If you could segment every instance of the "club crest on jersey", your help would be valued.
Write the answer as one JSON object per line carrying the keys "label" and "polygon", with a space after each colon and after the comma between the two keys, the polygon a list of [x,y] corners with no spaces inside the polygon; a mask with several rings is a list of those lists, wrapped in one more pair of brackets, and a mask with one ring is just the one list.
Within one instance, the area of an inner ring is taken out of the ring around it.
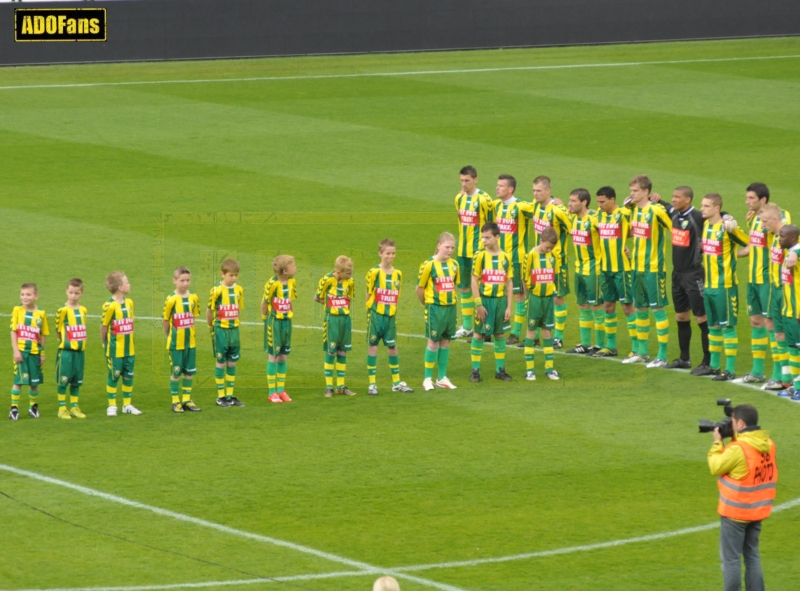
{"label": "club crest on jersey", "polygon": [[617,212],[613,214],[613,219],[615,222],[619,222],[621,219],[621,213]]}
{"label": "club crest on jersey", "polygon": [[646,213],[645,213],[644,217],[647,222],[651,221],[652,217],[652,212],[648,212]]}
{"label": "club crest on jersey", "polygon": [[41,328],[43,321],[41,318],[37,318],[35,321],[37,327]]}
{"label": "club crest on jersey", "polygon": [[719,240],[722,239],[723,231],[722,229],[719,229],[715,231],[714,234],[715,239]]}
{"label": "club crest on jersey", "polygon": [[688,228],[689,222],[686,220],[682,220],[680,223],[680,224],[681,229],[685,229],[684,230]]}

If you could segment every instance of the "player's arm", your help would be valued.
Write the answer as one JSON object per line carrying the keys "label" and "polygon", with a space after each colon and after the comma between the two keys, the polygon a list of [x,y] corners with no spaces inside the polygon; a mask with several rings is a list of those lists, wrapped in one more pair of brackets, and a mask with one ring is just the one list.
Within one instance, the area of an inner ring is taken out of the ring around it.
{"label": "player's arm", "polygon": [[[375,283],[376,279],[379,269],[373,269],[368,270],[366,277],[366,283],[365,302],[368,307],[369,303],[374,294],[375,288]],[[456,207],[457,205],[457,199],[456,201]]]}
{"label": "player's arm", "polygon": [[165,303],[162,319],[162,329],[165,335],[168,336],[170,331],[170,320],[173,307],[173,303],[169,297]]}
{"label": "player's arm", "polygon": [[323,276],[319,281],[317,290],[314,297],[314,301],[321,304],[324,304],[324,298],[326,294],[326,289],[327,277]]}
{"label": "player's arm", "polygon": [[217,297],[216,288],[212,288],[207,308],[206,317],[208,328],[213,330],[214,325],[215,311],[216,301]]}
{"label": "player's arm", "polygon": [[[513,264],[509,257],[508,264],[508,269],[506,273],[505,288],[505,295],[507,300],[506,304],[507,304],[504,316],[504,321],[507,322],[511,319],[511,310],[513,294]],[[524,294],[524,282],[521,286]]]}
{"label": "player's arm", "polygon": [[268,314],[269,309],[270,291],[269,282],[265,285],[264,292],[262,297],[261,306],[261,310],[262,320],[265,320]]}
{"label": "player's arm", "polygon": [[656,217],[657,222],[665,229],[671,231],[673,226],[672,220],[664,209],[659,206],[661,205],[655,205],[659,207],[653,211]]}
{"label": "player's arm", "polygon": [[731,241],[736,244],[742,247],[737,252],[737,257],[740,252],[744,250],[746,256],[749,251],[749,244],[750,242],[749,235],[743,231],[740,227],[736,227],[733,231],[728,234]]}
{"label": "player's arm", "polygon": [[49,328],[47,323],[47,319],[46,315],[43,315],[43,322],[42,327],[39,334],[38,345],[39,347],[40,365],[44,364],[45,360],[45,356],[46,338],[49,334]]}
{"label": "player's arm", "polygon": [[111,301],[103,305],[102,314],[102,318],[100,330],[102,348],[105,348],[107,343],[109,326],[112,320],[113,320],[114,312]]}
{"label": "player's arm", "polygon": [[18,326],[16,319],[17,310],[12,313],[11,324],[11,331],[10,329],[12,347],[13,351],[14,361],[18,363],[22,362],[22,356],[18,346],[17,326]]}
{"label": "player's arm", "polygon": [[425,304],[425,288],[430,281],[430,277],[432,265],[432,261],[427,261],[420,266],[418,278],[418,282],[416,290],[416,294],[420,302],[424,306]]}
{"label": "player's arm", "polygon": [[483,322],[486,315],[486,309],[483,307],[479,289],[480,281],[478,277],[473,273],[471,276],[471,289],[474,300],[475,312],[475,319],[479,322]]}
{"label": "player's arm", "polygon": [[60,346],[62,339],[61,330],[62,324],[64,317],[64,309],[58,309],[55,315],[55,322],[56,336]]}

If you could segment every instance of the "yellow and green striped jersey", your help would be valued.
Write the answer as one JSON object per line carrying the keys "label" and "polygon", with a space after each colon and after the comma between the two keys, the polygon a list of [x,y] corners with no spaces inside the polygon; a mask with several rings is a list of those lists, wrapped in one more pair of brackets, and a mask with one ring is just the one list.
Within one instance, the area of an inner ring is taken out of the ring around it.
{"label": "yellow and green striped jersey", "polygon": [[671,235],[672,221],[663,206],[652,202],[649,206],[643,208],[637,206],[631,210],[631,232],[633,240],[633,249],[631,259],[631,269],[639,272],[660,273],[665,272],[665,247],[667,238]]}
{"label": "yellow and green striped jersey", "polygon": [[424,288],[424,296],[425,304],[448,306],[456,304],[456,286],[460,284],[461,280],[458,263],[452,258],[444,262],[440,262],[432,257],[420,265],[418,280],[418,287]]}
{"label": "yellow and green striped jersey", "polygon": [[563,205],[557,205],[551,201],[546,207],[537,202],[533,202],[532,233],[530,243],[530,247],[537,247],[540,243],[540,234],[547,227],[553,227],[558,235],[558,241],[553,251],[559,258],[559,263],[562,265],[566,264],[567,259],[566,240],[571,228],[571,220],[569,214]]}
{"label": "yellow and green striped jersey", "polygon": [[273,276],[265,285],[262,301],[267,304],[267,316],[274,316],[275,319],[284,320],[292,319],[293,313],[292,300],[296,300],[296,280],[292,277],[288,278],[285,283],[281,282],[277,276]]}
{"label": "yellow and green striped jersey", "polygon": [[478,278],[479,282],[479,292],[482,297],[505,297],[506,280],[513,277],[513,265],[510,257],[506,252],[500,251],[498,255],[493,255],[487,250],[482,250],[474,257],[472,275]]}
{"label": "yellow and green striped jersey", "polygon": [[477,188],[473,195],[469,196],[462,191],[455,198],[455,207],[458,214],[459,224],[459,234],[456,256],[471,258],[483,247],[481,236],[481,227],[490,220],[493,201],[490,195]]}
{"label": "yellow and green striped jersey", "polygon": [[724,221],[712,225],[709,221],[705,221],[701,240],[701,247],[703,255],[703,264],[705,272],[705,287],[714,289],[719,288],[730,288],[739,284],[736,272],[737,264],[736,250],[735,246],[746,246],[749,241],[748,237],[739,226],[732,232],[728,233],[723,230]]}
{"label": "yellow and green striped jersey", "polygon": [[534,207],[532,202],[524,202],[513,198],[507,203],[500,199],[494,200],[491,216],[491,220],[497,224],[500,231],[500,248],[509,255],[514,263],[520,264],[524,259],[528,242],[528,229],[529,221],[533,214]]}
{"label": "yellow and green striped jersey", "polygon": [[600,241],[597,216],[588,212],[583,218],[571,214],[571,225],[570,234],[572,239],[576,257],[575,269],[576,274],[585,275],[590,275],[597,272],[603,249]]}
{"label": "yellow and green striped jersey", "polygon": [[559,255],[555,251],[548,253],[540,253],[533,249],[526,256],[523,265],[523,270],[522,277],[528,290],[531,295],[539,297],[544,297],[553,296],[556,292],[556,281],[561,268],[561,263]]}
{"label": "yellow and green striped jersey", "polygon": [[86,326],[88,310],[84,306],[74,309],[66,305],[62,305],[56,312],[55,317],[55,327],[60,339],[59,348],[75,351],[84,351],[87,338],[87,331]]}
{"label": "yellow and green striped jersey", "polygon": [[170,322],[170,329],[167,340],[166,349],[171,350],[183,350],[196,348],[196,338],[195,317],[199,317],[200,311],[199,297],[195,294],[189,292],[186,298],[174,293],[166,298],[163,313],[163,320]]}
{"label": "yellow and green striped jersey", "polygon": [[238,328],[240,323],[240,316],[244,308],[244,293],[243,289],[240,285],[236,284],[232,287],[227,287],[221,283],[211,289],[208,308],[214,312],[214,325],[223,329],[231,329]]}
{"label": "yellow and green striped jersey", "polygon": [[[750,245],[748,283],[761,284],[769,282],[769,273],[770,255],[773,239],[778,236],[768,231],[763,225],[760,215],[754,215],[747,222],[749,230]],[[791,215],[786,211],[781,209],[782,225],[791,224]]]}
{"label": "yellow and green striped jersey", "polygon": [[134,339],[134,302],[126,297],[121,304],[112,297],[102,306],[102,325],[108,328],[106,339],[106,356],[113,358],[135,356]]}
{"label": "yellow and green striped jersey", "polygon": [[316,298],[322,300],[325,305],[327,314],[334,315],[349,315],[352,301],[354,298],[354,281],[353,277],[339,282],[332,271],[321,278],[319,282],[316,294]]}
{"label": "yellow and green striped jersey", "polygon": [[[781,285],[783,293],[783,306],[782,313],[784,317],[797,319],[800,315],[800,260],[792,267],[789,267],[783,264],[781,270]],[[792,252],[800,253],[800,245],[796,245],[786,253]]]}
{"label": "yellow and green striped jersey", "polygon": [[769,283],[775,288],[780,289],[782,284],[781,281],[781,271],[786,251],[781,247],[779,235],[773,234],[773,238],[770,249],[769,274]]}
{"label": "yellow and green striped jersey", "polygon": [[20,351],[27,352],[31,354],[39,354],[43,338],[49,334],[49,329],[46,314],[44,310],[37,308],[32,311],[27,311],[23,305],[18,305],[12,310],[10,330],[17,332],[17,346]]}
{"label": "yellow and green striped jersey", "polygon": [[382,269],[379,264],[368,271],[366,277],[366,286],[368,298],[366,304],[367,309],[371,310],[378,314],[382,315],[395,316],[402,282],[402,272],[395,267],[390,274]]}
{"label": "yellow and green striped jersey", "polygon": [[630,262],[625,252],[627,241],[630,235],[630,221],[631,213],[629,209],[624,207],[618,207],[610,213],[601,210],[598,213],[598,231],[603,250],[600,270],[614,273],[630,271]]}

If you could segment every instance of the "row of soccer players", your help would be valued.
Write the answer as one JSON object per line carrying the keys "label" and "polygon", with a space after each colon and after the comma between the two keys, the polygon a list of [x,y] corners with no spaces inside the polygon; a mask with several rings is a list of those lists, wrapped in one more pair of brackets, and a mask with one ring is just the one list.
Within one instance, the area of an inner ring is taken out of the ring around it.
{"label": "row of soccer players", "polygon": [[[469,165],[460,171],[461,191],[454,199],[460,225],[457,258],[463,270],[469,270],[474,257],[481,250],[480,226],[494,220],[500,228],[502,249],[509,254],[517,270],[528,245],[537,246],[546,227],[554,227],[558,238],[556,249],[561,265],[556,278],[555,321],[555,346],[560,348],[567,319],[566,295],[570,292],[567,258],[567,237],[571,237],[575,255],[574,286],[580,311],[580,344],[567,352],[600,357],[616,356],[617,302],[621,302],[634,348],[624,363],[647,363],[647,367],[692,368],[689,352],[691,337],[690,311],[702,331],[703,361],[691,371],[695,375],[712,375],[717,381],[734,379],[738,342],[735,328],[738,315],[737,258],[750,256],[747,303],[752,329],[753,366],[742,379],[747,383],[764,383],[763,389],[785,390],[800,372],[800,365],[791,361],[794,333],[786,333],[785,319],[796,320],[794,308],[783,300],[791,295],[781,278],[785,254],[779,235],[781,227],[792,222],[789,213],[769,203],[770,191],[764,183],[753,183],[746,189],[748,235],[722,209],[722,197],[712,192],[703,197],[700,210],[692,206],[693,192],[687,185],[675,188],[670,204],[652,192],[652,181],[642,174],[629,181],[630,195],[622,206],[617,206],[615,189],[606,185],[596,193],[597,211],[591,207],[591,194],[583,188],[572,190],[567,207],[551,195],[550,178],[541,175],[533,181],[533,202],[521,201],[515,197],[516,181],[511,175],[498,176],[495,200],[477,187],[477,171]],[[667,363],[669,324],[664,309],[667,305],[665,251],[668,240],[673,244],[672,294],[678,325],[680,357]],[[472,335],[475,295],[470,286],[461,286],[462,322],[457,337]],[[525,301],[518,277],[512,284],[516,302],[514,327],[508,343],[517,343],[525,322]],[[650,360],[648,344],[651,310],[655,318],[659,347],[657,358]],[[765,383],[764,365],[768,341],[772,348],[773,374]],[[720,363],[723,347],[726,359],[724,369]]]}

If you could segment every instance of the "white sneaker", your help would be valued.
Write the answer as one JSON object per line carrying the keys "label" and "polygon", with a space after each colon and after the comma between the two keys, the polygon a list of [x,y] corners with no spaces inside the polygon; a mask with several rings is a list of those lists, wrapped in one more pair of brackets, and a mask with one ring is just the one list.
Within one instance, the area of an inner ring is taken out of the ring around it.
{"label": "white sneaker", "polygon": [[430,391],[434,389],[434,384],[432,380],[432,378],[425,378],[423,382],[423,390],[426,391]]}
{"label": "white sneaker", "polygon": [[534,381],[536,380],[536,376],[535,372],[531,371],[528,371],[526,375],[526,380],[529,381]]}
{"label": "white sneaker", "polygon": [[436,387],[448,389],[457,389],[457,387],[446,377],[436,380]]}
{"label": "white sneaker", "polygon": [[648,368],[662,368],[666,366],[667,365],[667,361],[657,358],[652,361],[645,366]]}
{"label": "white sneaker", "polygon": [[561,378],[560,377],[557,371],[553,370],[552,371],[546,372],[546,377],[551,380],[558,380]]}
{"label": "white sneaker", "polygon": [[464,338],[473,335],[473,330],[467,330],[462,326],[458,328],[453,337],[456,339]]}
{"label": "white sneaker", "polygon": [[393,385],[392,390],[393,392],[410,393],[414,390],[408,386],[403,380]]}
{"label": "white sneaker", "polygon": [[634,355],[630,356],[622,361],[623,364],[633,364],[646,363],[648,359],[647,357],[643,357],[637,354],[632,354]]}
{"label": "white sneaker", "polygon": [[112,417],[118,416],[117,415],[117,406],[108,406],[107,411],[107,416]]}
{"label": "white sneaker", "polygon": [[140,415],[143,413],[131,404],[123,406],[123,413],[128,414],[136,415]]}

